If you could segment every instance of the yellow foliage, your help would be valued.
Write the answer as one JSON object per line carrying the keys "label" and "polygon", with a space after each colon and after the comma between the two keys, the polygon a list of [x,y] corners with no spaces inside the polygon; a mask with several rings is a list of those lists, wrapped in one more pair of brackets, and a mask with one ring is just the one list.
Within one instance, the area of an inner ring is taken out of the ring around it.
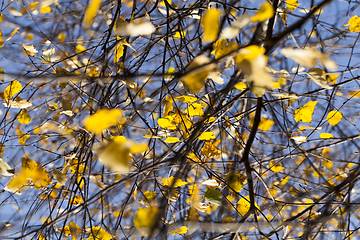
{"label": "yellow foliage", "polygon": [[186,36],[186,32],[182,31],[180,32],[176,32],[174,36],[174,38],[182,38]]}
{"label": "yellow foliage", "polygon": [[203,105],[199,103],[192,103],[185,111],[186,114],[191,117],[192,116],[202,116],[204,113],[203,109]]}
{"label": "yellow foliage", "polygon": [[264,54],[265,52],[265,48],[257,46],[258,45],[250,45],[240,50],[239,54],[236,55],[235,59],[236,63],[240,63],[244,61],[249,61],[249,62],[254,60],[260,55]]}
{"label": "yellow foliage", "polygon": [[173,235],[179,234],[179,235],[187,233],[188,229],[186,226],[182,226],[182,227],[175,229],[170,230],[169,233]]}
{"label": "yellow foliage", "polygon": [[215,139],[216,137],[214,133],[212,132],[206,132],[202,133],[199,137],[199,140],[208,140]]}
{"label": "yellow foliage", "polygon": [[8,41],[17,33],[19,33],[18,29],[20,28],[15,28],[17,29],[13,30],[9,37],[5,40]]}
{"label": "yellow foliage", "polygon": [[327,116],[327,121],[328,121],[330,125],[335,125],[339,123],[342,118],[342,113],[339,111],[330,111]]}
{"label": "yellow foliage", "polygon": [[346,26],[350,25],[349,29],[351,33],[352,32],[360,32],[360,18],[356,15],[354,16],[349,20],[347,24],[343,25]]}
{"label": "yellow foliage", "polygon": [[311,123],[312,119],[312,116],[314,112],[315,106],[318,102],[319,101],[310,101],[303,106],[295,110],[295,112],[294,117],[296,122],[302,121],[303,122]]}
{"label": "yellow foliage", "polygon": [[164,178],[162,181],[162,184],[165,186],[169,186],[169,187],[173,186],[174,188],[178,187],[189,184],[185,181],[180,180],[182,179],[177,179],[174,185],[174,177],[172,176],[168,178]]}
{"label": "yellow foliage", "polygon": [[8,85],[4,91],[4,99],[7,100],[11,99],[14,96],[19,92],[22,90],[22,86],[20,82],[16,80],[14,80]]}
{"label": "yellow foliage", "polygon": [[215,59],[218,59],[228,54],[232,51],[236,50],[238,48],[238,44],[235,42],[231,42],[227,40],[220,38],[215,42],[213,46],[214,50],[211,53],[215,55]]}
{"label": "yellow foliage", "polygon": [[243,90],[247,88],[246,84],[243,82],[239,82],[235,84],[235,88],[239,90]]}
{"label": "yellow foliage", "polygon": [[220,155],[221,151],[216,148],[210,141],[207,141],[201,149],[201,151],[202,155],[203,155],[207,158],[209,158],[216,157]]}
{"label": "yellow foliage", "polygon": [[176,126],[173,122],[174,118],[171,116],[167,116],[163,118],[159,118],[157,122],[158,122],[158,125],[165,129],[174,130],[176,129]]}
{"label": "yellow foliage", "polygon": [[80,45],[77,45],[75,49],[76,53],[78,53],[82,52],[86,50],[85,47],[79,44]]}
{"label": "yellow foliage", "polygon": [[259,130],[263,131],[267,131],[270,130],[270,129],[274,123],[274,121],[264,118],[261,118],[261,120],[259,126],[258,125]]}
{"label": "yellow foliage", "polygon": [[45,14],[47,13],[51,13],[51,8],[48,6],[42,6],[40,9],[40,13]]}
{"label": "yellow foliage", "polygon": [[144,193],[144,197],[149,201],[153,200],[157,194],[156,192],[152,191],[145,191]]}
{"label": "yellow foliage", "polygon": [[176,101],[180,101],[185,103],[190,104],[196,101],[198,99],[195,97],[183,95],[181,96],[179,96],[175,98]]}
{"label": "yellow foliage", "polygon": [[[249,196],[245,196],[245,197],[240,199],[237,204],[238,204],[237,211],[238,209],[238,211],[241,215],[245,215],[250,209],[251,204],[250,203],[250,198]],[[260,210],[260,209],[256,202],[255,203],[255,207]]]}
{"label": "yellow foliage", "polygon": [[0,30],[0,48],[3,47],[4,43],[3,36],[1,29]]}
{"label": "yellow foliage", "polygon": [[171,95],[167,95],[163,101],[165,102],[164,106],[163,113],[165,117],[169,115],[169,114],[173,109],[173,99]]}
{"label": "yellow foliage", "polygon": [[17,118],[20,123],[23,124],[27,124],[31,122],[31,118],[29,112],[25,111],[27,110],[22,110],[18,116]]}
{"label": "yellow foliage", "polygon": [[332,162],[328,160],[324,160],[323,162],[323,166],[329,169],[332,169],[333,167],[333,163]]}
{"label": "yellow foliage", "polygon": [[75,206],[79,205],[83,203],[83,200],[81,196],[76,196],[72,198],[71,198],[69,202],[70,205],[74,205]]}
{"label": "yellow foliage", "polygon": [[110,240],[115,238],[104,229],[100,226],[93,226],[91,229],[88,240]]}
{"label": "yellow foliage", "polygon": [[87,7],[84,18],[84,24],[86,28],[89,27],[89,26],[93,19],[96,15],[98,10],[99,9],[101,4],[101,0],[92,0],[88,7]]}
{"label": "yellow foliage", "polygon": [[219,21],[222,14],[222,12],[216,9],[210,9],[208,10],[207,10],[201,21],[201,23],[203,27],[204,33],[203,40],[206,41],[211,41],[211,42],[216,40],[218,36],[219,30]]}
{"label": "yellow foliage", "polygon": [[294,11],[297,7],[298,6],[300,5],[297,0],[286,0],[286,4],[287,8],[291,11]]}
{"label": "yellow foliage", "polygon": [[116,46],[114,56],[114,63],[117,63],[119,60],[123,55],[124,47],[122,43],[120,43]]}
{"label": "yellow foliage", "polygon": [[230,172],[226,174],[225,178],[229,187],[236,192],[240,192],[243,187],[243,186],[246,182],[246,176],[239,173],[232,173]]}
{"label": "yellow foliage", "polygon": [[175,143],[180,141],[180,139],[176,137],[167,137],[164,141],[164,142],[169,143]]}
{"label": "yellow foliage", "polygon": [[98,134],[100,133],[104,130],[110,127],[119,123],[121,123],[121,121],[123,117],[122,111],[119,109],[102,109],[98,111],[93,115],[89,116],[85,121],[85,128],[89,131],[96,133],[94,134]]}
{"label": "yellow foliage", "polygon": [[329,138],[334,138],[332,134],[330,133],[320,133],[320,138],[326,139]]}
{"label": "yellow foliage", "polygon": [[250,20],[254,22],[257,21],[261,22],[274,16],[274,10],[272,6],[269,2],[265,2],[258,11]]}
{"label": "yellow foliage", "polygon": [[21,145],[25,145],[25,144],[27,140],[30,136],[30,135],[23,133],[20,127],[20,125],[16,130],[16,132],[18,136],[18,140]]}
{"label": "yellow foliage", "polygon": [[269,164],[269,168],[274,172],[276,173],[281,171],[281,170],[285,169],[281,164],[274,161],[271,161]]}
{"label": "yellow foliage", "polygon": [[139,208],[134,220],[134,224],[135,228],[153,228],[156,224],[158,219],[159,213],[159,209],[155,206],[153,206],[149,208]]}
{"label": "yellow foliage", "polygon": [[62,33],[61,32],[58,36],[58,40],[62,43],[65,42],[66,38],[66,34]]}

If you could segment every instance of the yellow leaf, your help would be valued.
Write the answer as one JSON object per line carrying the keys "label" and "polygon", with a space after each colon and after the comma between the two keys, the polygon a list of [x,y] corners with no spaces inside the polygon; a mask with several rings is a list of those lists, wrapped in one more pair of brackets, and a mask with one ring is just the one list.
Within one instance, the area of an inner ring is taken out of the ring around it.
{"label": "yellow leaf", "polygon": [[174,178],[172,175],[171,177],[162,179],[162,184],[165,186],[169,186],[169,187],[173,186],[174,188],[179,187],[185,185],[189,184],[185,181],[180,180],[182,179],[177,179],[174,185],[173,181],[174,183]]}
{"label": "yellow leaf", "polygon": [[20,28],[17,28],[14,30],[13,31],[7,39],[6,41],[8,41],[17,33],[19,33],[18,29]]}
{"label": "yellow leaf", "polygon": [[326,139],[329,138],[334,138],[332,134],[330,133],[320,133],[320,138]]}
{"label": "yellow leaf", "polygon": [[311,123],[312,119],[312,116],[314,112],[315,106],[318,102],[319,101],[310,101],[303,106],[295,110],[295,112],[294,117],[296,122],[302,121],[303,122]]}
{"label": "yellow leaf", "polygon": [[251,19],[252,22],[258,21],[261,22],[265,21],[265,20],[270,18],[273,17],[274,13],[274,10],[272,6],[269,2],[265,2],[258,11]]}
{"label": "yellow leaf", "polygon": [[114,28],[114,32],[119,36],[124,35],[128,36],[145,35],[150,35],[156,30],[154,25],[152,23],[145,21],[142,19],[137,19],[129,23],[120,18],[115,22]]}
{"label": "yellow leaf", "polygon": [[25,145],[26,141],[30,136],[31,135],[24,134],[20,128],[20,127],[16,129],[16,132],[18,136],[18,140],[21,145]]}
{"label": "yellow leaf", "polygon": [[31,122],[31,118],[29,112],[25,111],[27,110],[22,110],[18,116],[17,118],[20,123],[23,124],[27,124]]}
{"label": "yellow leaf", "polygon": [[237,49],[238,48],[238,44],[235,42],[231,42],[227,40],[220,38],[215,42],[213,47],[214,49],[211,53],[215,55],[215,59],[218,59],[226,55],[232,51]]}
{"label": "yellow leaf", "polygon": [[152,191],[145,191],[144,193],[144,197],[149,201],[153,200],[157,194],[156,192]]}
{"label": "yellow leaf", "polygon": [[167,95],[164,100],[165,104],[164,105],[163,113],[165,117],[169,115],[169,114],[173,109],[173,99],[171,95]]}
{"label": "yellow leaf", "polygon": [[[241,215],[245,215],[249,210],[251,205],[250,202],[250,198],[249,196],[245,196],[245,197],[240,199],[237,204],[238,204],[237,211],[238,209],[238,211]],[[255,203],[255,207],[260,210],[260,209],[256,202]]]}
{"label": "yellow leaf", "polygon": [[207,10],[201,21],[203,27],[204,33],[203,40],[206,41],[211,41],[211,42],[216,40],[218,36],[219,30],[219,23],[220,17],[222,14],[222,12],[218,10],[214,9],[211,9]]}
{"label": "yellow leaf", "polygon": [[51,8],[48,6],[42,6],[40,9],[40,13],[45,14],[47,13],[51,13]]}
{"label": "yellow leaf", "polygon": [[335,84],[337,79],[339,76],[340,75],[334,74],[328,74],[327,77],[327,81],[332,84]]}
{"label": "yellow leaf", "polygon": [[124,48],[122,43],[120,43],[116,46],[115,50],[114,59],[114,63],[117,63],[122,56],[123,56],[123,52]]}
{"label": "yellow leaf", "polygon": [[134,220],[134,224],[135,228],[153,228],[156,224],[158,219],[159,213],[159,209],[155,206],[153,206],[149,208],[139,208]]}
{"label": "yellow leaf", "polygon": [[199,140],[208,140],[215,139],[216,137],[214,133],[212,132],[206,132],[202,133],[199,137]]}
{"label": "yellow leaf", "polygon": [[24,44],[22,45],[27,55],[28,54],[29,56],[36,57],[36,53],[38,52],[34,47],[33,45],[28,45]]}
{"label": "yellow leaf", "polygon": [[174,36],[174,38],[184,38],[186,36],[186,32],[182,31],[180,32],[176,32]]}
{"label": "yellow leaf", "polygon": [[192,116],[202,116],[204,113],[203,109],[203,105],[199,103],[192,103],[185,111],[186,114],[191,117]]}
{"label": "yellow leaf", "polygon": [[259,55],[263,55],[265,52],[265,48],[257,46],[258,45],[250,45],[240,50],[239,54],[236,55],[235,59],[236,63],[240,63],[244,61],[248,61],[249,62],[255,60]]}
{"label": "yellow leaf", "polygon": [[290,11],[294,11],[297,7],[297,6],[301,5],[296,1],[298,0],[286,0],[286,3],[287,7]]}
{"label": "yellow leaf", "polygon": [[190,104],[196,101],[198,99],[195,97],[190,96],[182,95],[184,96],[179,96],[175,98],[176,101],[180,101],[185,103]]}
{"label": "yellow leaf", "polygon": [[351,33],[352,32],[360,32],[360,18],[356,15],[354,16],[349,20],[347,24],[343,25],[346,26],[350,25],[349,29]]}
{"label": "yellow leaf", "polygon": [[0,48],[3,47],[4,43],[3,39],[3,35],[1,29],[0,30]]}
{"label": "yellow leaf", "polygon": [[[65,43],[66,38],[66,34],[62,33],[61,32],[58,36],[58,40],[63,43],[64,41]],[[58,66],[57,68],[59,68]]]}
{"label": "yellow leaf", "polygon": [[276,173],[281,171],[281,170],[285,169],[281,164],[276,162],[277,161],[272,161],[269,163],[269,167],[271,170],[272,171]]}
{"label": "yellow leaf", "polygon": [[243,187],[243,186],[246,182],[246,176],[239,173],[232,173],[230,172],[226,174],[225,178],[229,187],[236,192],[240,192]]}
{"label": "yellow leaf", "polygon": [[88,240],[110,240],[115,238],[100,226],[96,227],[97,226],[93,226],[91,229]]}
{"label": "yellow leaf", "polygon": [[158,122],[158,125],[165,129],[174,130],[176,129],[176,125],[173,122],[173,118],[171,116],[167,116],[163,118],[159,118],[157,122]]}
{"label": "yellow leaf", "polygon": [[201,149],[201,151],[202,155],[203,155],[207,158],[209,158],[216,157],[220,155],[221,151],[216,148],[210,141],[207,141]]}
{"label": "yellow leaf", "polygon": [[175,229],[170,230],[169,233],[173,235],[180,234],[178,235],[184,234],[188,232],[188,228],[186,226],[182,226],[182,227]]}
{"label": "yellow leaf", "polygon": [[135,143],[130,140],[126,140],[126,142],[119,142],[113,141],[107,144],[104,144],[101,149],[98,150],[98,155],[99,161],[112,170],[124,173],[128,172],[130,165],[131,156],[130,154],[134,144]]}
{"label": "yellow leaf", "polygon": [[9,100],[19,92],[22,90],[22,86],[20,82],[16,80],[14,80],[7,86],[4,92],[4,98],[5,100]]}
{"label": "yellow leaf", "polygon": [[82,52],[86,50],[82,45],[79,44],[77,45],[75,51],[76,49],[76,53],[78,53]]}
{"label": "yellow leaf", "polygon": [[83,200],[81,196],[76,196],[72,198],[71,199],[69,203],[70,205],[74,205],[75,206],[79,205],[83,203]]}
{"label": "yellow leaf", "polygon": [[262,131],[266,131],[270,130],[270,129],[274,123],[274,121],[264,118],[261,118],[260,125],[259,123],[258,129]]}
{"label": "yellow leaf", "polygon": [[235,88],[239,90],[243,90],[247,88],[246,84],[243,82],[239,82],[235,84]]}
{"label": "yellow leaf", "polygon": [[323,162],[323,166],[329,169],[332,169],[333,167],[333,163],[332,162],[328,160],[324,160]]}
{"label": "yellow leaf", "polygon": [[98,111],[93,115],[89,116],[85,121],[85,128],[89,131],[93,132],[97,134],[101,133],[103,130],[107,129],[113,125],[120,123],[123,117],[123,112],[119,109],[102,109]]}
{"label": "yellow leaf", "polygon": [[180,139],[176,137],[167,137],[164,141],[164,142],[169,143],[175,143],[180,141]]}
{"label": "yellow leaf", "polygon": [[88,28],[93,19],[96,15],[99,9],[101,4],[101,0],[92,0],[87,8],[85,12],[84,20],[84,24],[85,28]]}
{"label": "yellow leaf", "polygon": [[67,175],[59,171],[55,168],[53,168],[53,176],[56,181],[61,185],[65,185],[65,184],[67,180]]}
{"label": "yellow leaf", "polygon": [[339,123],[342,118],[342,113],[339,111],[330,111],[327,116],[327,121],[328,121],[330,125],[335,125]]}

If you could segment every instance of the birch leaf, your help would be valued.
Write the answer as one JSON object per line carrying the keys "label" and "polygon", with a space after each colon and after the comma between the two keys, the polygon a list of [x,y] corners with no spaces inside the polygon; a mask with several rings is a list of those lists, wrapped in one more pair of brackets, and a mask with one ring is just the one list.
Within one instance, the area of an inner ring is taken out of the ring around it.
{"label": "birch leaf", "polygon": [[326,139],[330,138],[334,138],[332,134],[330,133],[320,133],[320,138]]}
{"label": "birch leaf", "polygon": [[258,21],[261,22],[265,21],[265,20],[270,18],[273,17],[274,13],[274,10],[270,2],[265,2],[258,11],[251,19],[252,22]]}
{"label": "birch leaf", "polygon": [[169,233],[173,235],[179,234],[178,235],[184,234],[188,232],[188,228],[186,226],[182,226],[182,227],[175,229],[170,230]]}
{"label": "birch leaf", "polygon": [[314,113],[315,105],[319,102],[317,101],[310,101],[303,106],[295,110],[295,112],[294,117],[296,122],[300,122],[298,121],[304,122],[311,123],[313,114]]}
{"label": "birch leaf", "polygon": [[85,121],[85,128],[89,131],[93,132],[97,134],[101,133],[103,130],[107,129],[113,125],[120,123],[123,117],[122,111],[119,109],[102,109],[98,111],[93,115],[89,116]]}
{"label": "birch leaf", "polygon": [[89,27],[89,26],[93,19],[96,15],[100,7],[101,3],[102,0],[91,0],[91,2],[87,8],[85,13],[84,20],[84,24],[85,28]]}
{"label": "birch leaf", "polygon": [[219,21],[222,14],[222,12],[216,9],[210,9],[208,10],[207,10],[201,21],[201,23],[203,27],[204,33],[203,40],[212,42],[216,40],[218,36],[219,30]]}
{"label": "birch leaf", "polygon": [[343,115],[342,114],[340,111],[330,111],[327,116],[327,121],[328,121],[330,125],[335,125],[339,123],[342,118]]}
{"label": "birch leaf", "polygon": [[29,56],[36,57],[36,53],[38,52],[34,47],[33,45],[28,45],[24,44],[22,45],[25,51]]}
{"label": "birch leaf", "polygon": [[328,82],[323,75],[323,73],[322,69],[318,68],[311,68],[307,73],[310,78],[318,85],[326,89],[332,89],[331,85],[330,87],[328,83]]}
{"label": "birch leaf", "polygon": [[286,5],[287,7],[291,12],[295,10],[297,7],[298,6],[300,5],[297,0],[286,0]]}
{"label": "birch leaf", "polygon": [[147,35],[151,35],[155,30],[155,26],[151,23],[140,19],[134,20],[134,21],[130,23],[126,22],[120,18],[116,21],[116,22],[114,26],[114,31],[116,35],[121,36],[121,35],[130,36]]}
{"label": "birch leaf", "polygon": [[22,90],[22,86],[20,82],[16,80],[14,80],[8,85],[4,91],[4,98],[5,100],[9,100],[13,97],[19,92]]}
{"label": "birch leaf", "polygon": [[9,37],[5,40],[8,41],[17,33],[19,33],[18,29],[20,28],[15,28],[17,29],[13,30]]}

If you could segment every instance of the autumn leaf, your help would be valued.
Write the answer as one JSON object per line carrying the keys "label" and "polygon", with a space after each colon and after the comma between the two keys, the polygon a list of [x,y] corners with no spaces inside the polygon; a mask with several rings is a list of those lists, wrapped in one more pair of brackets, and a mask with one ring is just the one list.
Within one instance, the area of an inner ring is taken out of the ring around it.
{"label": "autumn leaf", "polygon": [[100,7],[102,0],[91,0],[91,1],[85,12],[84,20],[84,24],[85,28],[88,28],[93,19],[96,15]]}
{"label": "autumn leaf", "polygon": [[[245,197],[240,199],[237,204],[238,205],[237,208],[238,212],[243,216],[249,211],[251,206],[250,202],[250,198],[249,196],[245,196]],[[260,210],[260,209],[256,202],[255,203],[255,207]]]}
{"label": "autumn leaf", "polygon": [[261,118],[260,125],[259,123],[258,129],[262,131],[266,131],[270,130],[270,129],[273,125],[275,122],[271,120],[265,118]]}
{"label": "autumn leaf", "polygon": [[247,88],[246,84],[243,82],[239,82],[235,84],[235,88],[239,90],[243,90]]}
{"label": "autumn leaf", "polygon": [[228,172],[225,177],[228,185],[232,190],[236,192],[240,192],[246,182],[246,176],[239,173],[234,173]]}
{"label": "autumn leaf", "polygon": [[326,139],[330,138],[334,138],[332,134],[330,133],[320,133],[320,138]]}
{"label": "autumn leaf", "polygon": [[82,197],[80,196],[76,196],[74,197],[69,200],[69,204],[72,205],[76,206],[82,204],[84,202]]}
{"label": "autumn leaf", "polygon": [[17,29],[14,29],[10,35],[6,40],[7,41],[8,41],[17,33],[19,33],[18,29],[20,28],[15,28]]}
{"label": "autumn leaf", "polygon": [[326,89],[332,89],[332,87],[327,83],[329,83],[325,78],[323,74],[323,70],[319,68],[311,68],[307,73],[312,80],[318,85]]}
{"label": "autumn leaf", "polygon": [[270,18],[273,17],[274,13],[274,10],[270,2],[265,2],[258,11],[251,19],[252,22],[258,21],[261,22],[265,21],[265,20]]}
{"label": "autumn leaf", "polygon": [[226,39],[230,39],[234,38],[238,35],[240,34],[241,29],[245,27],[250,22],[251,18],[247,13],[245,13],[237,19],[228,27],[222,30],[221,37]]}
{"label": "autumn leaf", "polygon": [[215,205],[219,206],[221,203],[222,197],[222,193],[219,191],[211,188],[207,188],[207,190],[205,192],[204,196],[207,201]]}
{"label": "autumn leaf", "polygon": [[55,180],[61,185],[65,185],[65,184],[67,180],[67,176],[66,174],[59,171],[55,168],[53,168],[53,175]]}
{"label": "autumn leaf", "polygon": [[184,234],[188,232],[188,228],[186,226],[182,226],[182,227],[175,229],[170,230],[169,233],[173,235],[179,234],[178,235]]}
{"label": "autumn leaf", "polygon": [[22,86],[20,82],[16,80],[14,80],[7,86],[4,92],[4,98],[5,100],[9,100],[19,92],[22,90]]}
{"label": "autumn leaf", "polygon": [[199,137],[199,140],[208,140],[215,139],[216,137],[214,133],[212,132],[206,132],[202,133]]}
{"label": "autumn leaf", "polygon": [[19,114],[17,118],[20,123],[23,124],[29,124],[31,122],[31,118],[29,112],[25,110],[22,110]]}
{"label": "autumn leaf", "polygon": [[270,170],[276,173],[282,171],[284,169],[285,169],[281,164],[275,161],[271,161],[269,164],[269,168],[272,169]]}
{"label": "autumn leaf", "polygon": [[159,213],[159,209],[155,206],[151,206],[153,207],[145,208],[139,208],[134,220],[134,224],[135,228],[153,228],[156,224],[158,219]]}
{"label": "autumn leaf", "polygon": [[174,38],[184,38],[186,36],[186,32],[182,31],[179,31],[174,34]]}
{"label": "autumn leaf", "polygon": [[22,45],[25,51],[29,56],[36,57],[36,53],[38,52],[34,47],[33,45],[28,45],[24,44]]}
{"label": "autumn leaf", "polygon": [[123,55],[124,47],[122,43],[120,43],[116,46],[114,56],[114,63],[117,63]]}
{"label": "autumn leaf", "polygon": [[216,9],[211,9],[207,10],[201,21],[201,23],[203,27],[204,33],[203,40],[206,41],[210,41],[212,42],[216,40],[218,36],[219,30],[219,23],[222,12]]}
{"label": "autumn leaf", "polygon": [[330,111],[327,116],[327,121],[328,121],[330,125],[335,125],[339,123],[342,118],[343,115],[342,114],[340,111]]}
{"label": "autumn leaf", "polygon": [[172,176],[168,178],[164,178],[162,181],[162,183],[165,187],[166,186],[172,187],[171,186],[175,188],[185,185],[189,184],[185,181],[180,180],[182,179],[177,179],[174,185],[174,176]]}
{"label": "autumn leaf", "polygon": [[121,110],[119,109],[102,109],[98,111],[93,115],[89,116],[85,121],[84,123],[85,127],[88,131],[95,132],[93,133],[98,134],[100,133],[104,130],[109,128],[110,127],[119,123],[121,123],[121,120],[123,120],[123,114]]}
{"label": "autumn leaf", "polygon": [[210,158],[217,157],[220,155],[221,151],[216,148],[212,142],[208,141],[207,141],[201,149],[201,150],[202,156],[203,154],[206,158]]}
{"label": "autumn leaf", "polygon": [[350,19],[349,19],[348,23],[343,26],[349,26],[350,33],[351,32],[360,32],[360,18],[356,15],[355,15]]}
{"label": "autumn leaf", "polygon": [[0,48],[4,46],[3,35],[1,29],[0,30]]}
{"label": "autumn leaf", "polygon": [[1,157],[0,160],[0,175],[3,176],[13,176],[14,174],[14,169],[13,169],[9,166],[7,162],[5,162]]}
{"label": "autumn leaf", "polygon": [[294,117],[296,122],[300,122],[298,121],[304,122],[311,123],[313,114],[314,113],[315,105],[319,102],[317,101],[310,101],[303,106],[295,110],[295,112]]}
{"label": "autumn leaf", "polygon": [[186,114],[191,117],[194,116],[200,116],[204,115],[203,105],[199,103],[192,103],[185,111]]}
{"label": "autumn leaf", "polygon": [[152,23],[145,21],[141,19],[137,19],[129,23],[119,18],[115,23],[114,27],[114,31],[116,35],[121,36],[123,35],[126,36],[149,35],[150,35],[155,31],[155,27]]}
{"label": "autumn leaf", "polygon": [[100,226],[93,226],[91,229],[88,240],[110,240],[115,238],[104,229]]}
{"label": "autumn leaf", "polygon": [[175,143],[180,141],[180,139],[176,137],[167,137],[164,141],[164,142],[169,143]]}
{"label": "autumn leaf", "polygon": [[287,8],[291,11],[294,11],[297,7],[298,6],[300,5],[297,0],[286,0],[286,4]]}
{"label": "autumn leaf", "polygon": [[213,44],[213,49],[212,54],[214,54],[216,60],[226,55],[232,51],[236,50],[239,46],[236,42],[231,42],[227,40],[220,38]]}
{"label": "autumn leaf", "polygon": [[165,129],[174,130],[176,129],[176,125],[173,123],[173,119],[175,119],[171,116],[167,116],[163,118],[159,118],[157,121],[158,125]]}

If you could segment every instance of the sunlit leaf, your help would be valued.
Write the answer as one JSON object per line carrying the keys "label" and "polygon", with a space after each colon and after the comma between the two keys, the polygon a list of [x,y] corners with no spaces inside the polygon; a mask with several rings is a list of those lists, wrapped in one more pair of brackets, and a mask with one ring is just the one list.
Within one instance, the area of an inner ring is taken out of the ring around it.
{"label": "sunlit leaf", "polygon": [[38,52],[34,47],[33,45],[28,45],[24,44],[22,45],[25,51],[29,56],[36,57],[36,53]]}
{"label": "sunlit leaf", "polygon": [[174,178],[175,180],[174,176],[172,176],[168,178],[164,178],[162,181],[162,184],[165,186],[169,186],[169,187],[173,186],[174,188],[178,187],[189,184],[185,181],[180,180],[182,179],[177,179],[174,185]]}
{"label": "sunlit leaf", "polygon": [[55,52],[55,48],[53,48],[43,51],[43,53],[41,57],[41,62],[52,62],[51,59],[52,56]]}
{"label": "sunlit leaf", "polygon": [[275,161],[271,161],[269,164],[269,168],[272,169],[270,170],[276,173],[282,171],[284,169],[285,169],[281,164]]}
{"label": "sunlit leaf", "polygon": [[145,21],[141,19],[137,19],[132,22],[129,23],[119,18],[116,22],[114,26],[114,32],[119,36],[123,35],[126,36],[148,35],[150,35],[155,31],[155,27],[152,23]]}
{"label": "sunlit leaf", "polygon": [[163,113],[165,117],[169,115],[170,112],[174,109],[173,106],[173,99],[171,95],[167,95],[164,100],[165,104],[164,103]]}
{"label": "sunlit leaf", "polygon": [[318,102],[319,101],[310,101],[303,106],[295,110],[294,118],[296,122],[300,122],[298,121],[304,122],[311,123],[315,107]]}
{"label": "sunlit leaf", "polygon": [[190,104],[198,100],[197,99],[196,97],[195,97],[183,95],[184,96],[179,96],[175,98],[176,101],[180,101],[185,103]]}
{"label": "sunlit leaf", "polygon": [[224,79],[220,76],[220,72],[218,71],[213,71],[209,73],[207,77],[209,79],[213,80],[215,83],[220,84],[220,85],[224,83]]}
{"label": "sunlit leaf", "polygon": [[274,121],[264,118],[261,118],[260,125],[259,123],[258,129],[262,131],[266,131],[270,130],[271,126],[272,127],[274,123]]}
{"label": "sunlit leaf", "polygon": [[220,155],[221,151],[216,148],[212,142],[208,141],[207,141],[201,149],[201,150],[202,156],[203,154],[206,158],[210,158],[217,157]]}
{"label": "sunlit leaf", "polygon": [[89,116],[85,121],[85,128],[89,131],[93,132],[97,134],[101,133],[103,130],[108,129],[108,128],[121,122],[123,115],[122,111],[119,109],[102,109],[98,111],[93,115]]}
{"label": "sunlit leaf", "polygon": [[204,41],[211,41],[211,42],[216,40],[218,36],[219,30],[219,23],[222,12],[216,9],[208,9],[205,14],[202,18],[201,21],[203,28],[204,32],[204,36],[203,37]]}
{"label": "sunlit leaf", "polygon": [[0,30],[0,48],[4,46],[3,34],[2,33],[1,28]]}
{"label": "sunlit leaf", "polygon": [[343,115],[342,114],[340,111],[330,111],[327,116],[327,121],[328,121],[330,125],[335,125],[339,123],[342,118]]}
{"label": "sunlit leaf", "polygon": [[188,232],[188,228],[186,226],[182,226],[182,227],[175,229],[170,230],[169,233],[173,235],[180,234],[178,235],[184,234]]}
{"label": "sunlit leaf", "polygon": [[114,56],[114,63],[117,63],[119,60],[123,55],[124,47],[122,43],[120,43],[116,46]]}
{"label": "sunlit leaf", "polygon": [[221,185],[214,179],[209,179],[200,184],[213,187],[218,187]]}
{"label": "sunlit leaf", "polygon": [[[250,202],[250,198],[249,196],[245,196],[245,197],[240,199],[237,204],[238,204],[237,209],[240,214],[244,216],[250,209],[251,205]],[[260,209],[256,202],[255,203],[255,207],[260,210]]]}
{"label": "sunlit leaf", "polygon": [[76,206],[82,204],[84,202],[82,197],[80,196],[76,196],[74,197],[69,200],[69,204],[72,205]]}
{"label": "sunlit leaf", "polygon": [[11,99],[14,96],[19,92],[22,90],[22,86],[20,82],[16,80],[14,80],[7,86],[4,92],[4,99],[7,100]]}
{"label": "sunlit leaf", "polygon": [[88,240],[110,240],[115,238],[104,229],[100,226],[93,226],[91,229]]}
{"label": "sunlit leaf", "polygon": [[20,123],[23,124],[29,124],[31,122],[31,118],[29,112],[25,110],[22,110],[19,114],[17,118]]}
{"label": "sunlit leaf", "polygon": [[180,139],[176,137],[167,137],[164,141],[164,142],[169,143],[175,143],[180,141]]}
{"label": "sunlit leaf", "polygon": [[145,191],[144,193],[144,197],[149,201],[153,200],[156,196],[157,194],[156,192],[152,191]]}
{"label": "sunlit leaf", "polygon": [[246,84],[243,82],[239,82],[235,84],[235,88],[239,90],[243,90],[247,88]]}
{"label": "sunlit leaf", "polygon": [[85,12],[84,21],[84,25],[86,28],[90,26],[90,24],[93,20],[93,19],[96,15],[100,7],[102,0],[91,0],[91,1]]}
{"label": "sunlit leaf", "polygon": [[15,101],[13,100],[9,100],[3,103],[3,105],[7,107],[16,108],[25,109],[32,106],[32,103],[24,100],[19,100]]}
{"label": "sunlit leaf", "polygon": [[182,38],[186,36],[186,32],[182,31],[181,32],[177,32],[174,34],[174,38]]}
{"label": "sunlit leaf", "polygon": [[202,133],[199,137],[199,140],[208,140],[215,139],[216,137],[214,133],[212,132],[206,132]]}
{"label": "sunlit leaf", "polygon": [[215,59],[219,59],[220,58],[237,49],[238,49],[239,45],[235,42],[231,42],[227,40],[221,38],[217,40],[213,45],[214,50],[211,53],[215,55]]}
{"label": "sunlit leaf", "polygon": [[320,138],[326,139],[330,138],[334,138],[332,134],[330,133],[320,133]]}
{"label": "sunlit leaf", "polygon": [[165,129],[174,130],[176,129],[176,125],[173,122],[173,118],[171,116],[167,116],[163,118],[159,118],[157,121],[159,126],[160,126]]}
{"label": "sunlit leaf", "polygon": [[246,176],[239,173],[234,173],[228,172],[230,173],[227,173],[225,178],[226,178],[227,183],[230,188],[236,192],[240,192],[246,182]]}
{"label": "sunlit leaf", "polygon": [[20,28],[15,28],[17,29],[13,30],[9,37],[8,37],[6,41],[8,41],[17,33],[19,33],[18,29]]}
{"label": "sunlit leaf", "polygon": [[16,129],[16,132],[18,136],[18,140],[21,145],[25,145],[25,144],[27,140],[30,136],[31,135],[26,134],[23,132],[22,131],[20,128],[20,127]]}
{"label": "sunlit leaf", "polygon": [[204,115],[203,105],[199,103],[192,103],[185,111],[186,114],[191,117],[192,116],[200,116]]}
{"label": "sunlit leaf", "polygon": [[80,53],[86,50],[86,48],[80,44],[78,44],[75,49],[76,53]]}
{"label": "sunlit leaf", "polygon": [[297,0],[286,0],[286,4],[287,8],[291,11],[294,11],[297,7],[298,6],[300,5]]}
{"label": "sunlit leaf", "polygon": [[261,22],[274,16],[274,10],[270,2],[265,2],[258,11],[250,20],[254,22],[257,21]]}
{"label": "sunlit leaf", "polygon": [[243,15],[236,20],[228,27],[222,30],[221,37],[225,39],[230,39],[234,38],[239,35],[242,28],[243,28],[250,22],[251,18],[247,13],[244,13]]}
{"label": "sunlit leaf", "polygon": [[40,9],[40,13],[44,14],[51,13],[51,9],[50,6],[42,6]]}
{"label": "sunlit leaf", "polygon": [[343,26],[349,26],[350,33],[351,32],[360,32],[360,18],[356,15],[355,15],[350,19],[349,19],[348,23]]}
{"label": "sunlit leaf", "polygon": [[66,34],[64,33],[59,33],[58,38],[59,41],[63,43],[64,41],[65,43],[66,38]]}

